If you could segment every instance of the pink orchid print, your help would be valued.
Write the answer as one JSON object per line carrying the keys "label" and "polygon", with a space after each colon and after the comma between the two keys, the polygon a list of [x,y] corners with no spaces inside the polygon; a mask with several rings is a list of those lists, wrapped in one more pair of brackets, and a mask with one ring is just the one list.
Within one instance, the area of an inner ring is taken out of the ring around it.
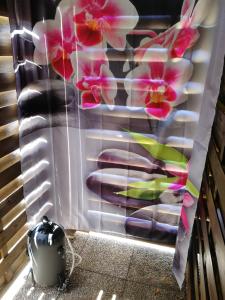
{"label": "pink orchid print", "polygon": [[125,87],[128,94],[127,106],[141,107],[145,106],[146,113],[153,118],[164,120],[170,115],[173,106],[177,105],[185,101],[186,97],[184,93],[185,86],[192,74],[192,65],[188,60],[182,59],[178,59],[165,62],[160,62],[142,63],[128,74],[125,80]]}
{"label": "pink orchid print", "polygon": [[186,168],[180,168],[174,165],[166,165],[165,170],[167,170],[169,173],[177,178],[177,180],[173,182],[173,183],[169,185],[168,190],[174,191],[184,190],[182,207],[181,212],[181,219],[186,232],[188,233],[190,229],[190,228],[186,211],[187,208],[192,207],[195,202],[195,199],[199,197],[199,192],[197,189],[191,182],[188,178],[189,178],[189,163],[187,163]]}
{"label": "pink orchid print", "polygon": [[75,14],[73,19],[75,23],[76,30],[76,34],[80,43],[85,46],[94,46],[99,44],[103,42],[107,42],[114,48],[120,50],[124,50],[126,43],[126,36],[136,25],[138,21],[138,14],[135,8],[132,3],[128,0],[92,0],[94,1],[86,0],[76,0],[74,8]]}
{"label": "pink orchid print", "polygon": [[[143,60],[145,61],[151,60],[151,52],[149,52],[149,48],[157,48],[161,47],[168,50],[168,57],[173,58],[182,58],[188,49],[192,48],[199,38],[199,34],[198,27],[205,22],[207,26],[206,18],[209,13],[208,13],[210,1],[206,0],[199,0],[196,4],[196,0],[185,0],[183,6],[181,14],[181,20],[176,24],[164,32],[152,38],[145,38],[141,43],[140,47],[135,50],[135,60],[138,62]],[[217,6],[213,5],[214,9],[213,10],[212,15],[209,19],[215,19]]]}
{"label": "pink orchid print", "polygon": [[112,110],[114,103],[114,99],[117,93],[117,82],[109,68],[109,63],[105,52],[101,51],[96,52],[87,50],[86,52],[82,51],[77,54],[77,59],[73,61],[76,63],[79,70],[75,85],[81,92],[81,107],[84,109],[88,109],[95,108],[100,105],[104,101]]}
{"label": "pink orchid print", "polygon": [[73,75],[74,71],[71,59],[71,54],[76,51],[77,45],[77,40],[74,31],[72,19],[72,14],[68,11],[64,12],[60,11],[60,7],[59,6],[54,20],[39,21],[34,27],[33,31],[36,37],[32,38],[35,46],[34,57],[34,61],[39,64],[44,65],[52,64],[51,65],[55,72],[65,79],[69,81]]}

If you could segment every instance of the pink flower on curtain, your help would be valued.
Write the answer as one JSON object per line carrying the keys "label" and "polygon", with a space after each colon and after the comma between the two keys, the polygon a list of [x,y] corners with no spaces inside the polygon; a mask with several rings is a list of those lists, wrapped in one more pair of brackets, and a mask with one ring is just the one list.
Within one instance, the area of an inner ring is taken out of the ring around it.
{"label": "pink flower on curtain", "polygon": [[189,171],[188,164],[186,168],[183,168],[168,164],[166,164],[165,170],[175,177],[177,177],[177,181],[171,184],[169,187],[170,190],[177,191],[184,188],[186,185],[188,179]]}
{"label": "pink flower on curtain", "polygon": [[135,61],[148,60],[148,48],[156,48],[159,46],[168,49],[168,53],[169,57],[174,58],[182,58],[187,50],[193,47],[199,37],[199,33],[198,28],[205,20],[207,16],[209,7],[209,0],[199,0],[196,5],[194,0],[185,0],[184,3],[181,14],[181,20],[175,25],[164,32],[151,39],[146,39],[142,42],[140,47],[135,50]]}
{"label": "pink flower on curtain", "polygon": [[100,105],[104,101],[111,109],[114,104],[114,99],[117,93],[117,82],[109,68],[109,63],[105,53],[102,51],[96,52],[89,51],[85,52],[78,52],[77,59],[73,60],[79,70],[75,85],[81,92],[81,107],[84,109],[89,109],[94,108]]}
{"label": "pink flower on curtain", "polygon": [[75,11],[74,20],[76,27],[76,34],[78,38],[79,42],[85,46],[94,46],[106,41],[114,48],[122,50],[126,47],[126,36],[136,25],[138,21],[138,15],[136,10],[129,0],[97,0],[93,1],[87,0],[77,0],[75,3]]}
{"label": "pink flower on curtain", "polygon": [[175,40],[170,44],[167,42],[163,44],[163,47],[168,47],[169,49],[169,56],[172,58],[176,58],[176,57],[180,58],[184,56],[185,52],[189,49],[193,47],[194,43],[195,44],[199,37],[199,33],[197,29],[193,28],[187,23],[183,26],[183,28],[175,30],[171,35],[171,39]]}
{"label": "pink flower on curtain", "polygon": [[[188,168],[184,169],[170,165],[167,165],[165,169],[166,170],[172,175],[178,177],[177,181],[171,184],[168,189],[174,191],[178,191],[185,188],[186,187],[189,174],[189,166],[187,163],[187,167]],[[181,219],[186,232],[189,232],[190,228],[185,208],[191,207],[194,203],[195,201],[191,194],[187,191],[186,190],[183,196],[183,205],[181,211]]]}
{"label": "pink flower on curtain", "polygon": [[62,15],[59,10],[54,21],[52,20],[41,21],[36,24],[33,29],[34,36],[33,41],[35,46],[34,57],[35,62],[41,65],[46,65],[51,64],[51,65],[55,72],[65,79],[70,80],[74,72],[73,66],[71,60],[71,54],[76,51],[77,43],[76,45],[77,40],[74,31],[72,19],[72,15],[68,12]]}
{"label": "pink flower on curtain", "polygon": [[192,75],[192,65],[188,60],[182,59],[178,59],[173,61],[163,62],[142,63],[128,74],[125,80],[125,87],[128,94],[127,106],[141,107],[145,106],[145,110],[148,115],[154,118],[162,120],[167,118],[172,110],[173,106],[185,101],[186,97],[184,94],[185,85]]}

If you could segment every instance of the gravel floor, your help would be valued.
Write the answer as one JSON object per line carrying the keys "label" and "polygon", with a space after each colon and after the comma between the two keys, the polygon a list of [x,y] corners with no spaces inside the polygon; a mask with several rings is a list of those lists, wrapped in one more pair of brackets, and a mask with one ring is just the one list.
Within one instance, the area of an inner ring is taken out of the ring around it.
{"label": "gravel floor", "polygon": [[[163,300],[178,300],[185,299],[185,288],[180,291],[171,270],[172,266],[173,255],[172,251],[154,249],[149,244],[132,243],[122,239],[117,240],[101,236],[95,236],[79,232],[77,232],[72,242],[75,251],[82,256],[82,263],[76,268],[72,274],[69,286],[67,291],[59,295],[55,288],[48,288],[32,287],[31,279],[29,278],[14,299],[18,300],[27,299],[48,300],[61,299],[66,299],[70,300],[81,299],[89,300],[90,299],[113,299],[132,299],[136,300],[140,299]],[[67,266],[71,265],[70,259]]]}

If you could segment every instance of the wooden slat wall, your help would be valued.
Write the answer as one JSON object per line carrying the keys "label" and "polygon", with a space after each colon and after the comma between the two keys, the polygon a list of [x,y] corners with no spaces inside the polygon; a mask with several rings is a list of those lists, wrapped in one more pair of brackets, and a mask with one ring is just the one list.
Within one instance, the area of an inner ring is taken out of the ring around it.
{"label": "wooden slat wall", "polygon": [[18,269],[24,264],[27,259],[26,250],[26,235],[27,231],[25,207],[23,199],[23,191],[21,175],[19,146],[18,129],[17,104],[17,100],[15,88],[15,74],[13,68],[12,48],[11,46],[9,20],[7,16],[7,12],[5,2],[1,0],[0,3],[0,288],[12,279]]}
{"label": "wooden slat wall", "polygon": [[213,132],[210,144],[206,167],[202,186],[202,190],[194,227],[192,245],[190,251],[187,273],[188,288],[187,299],[212,300],[220,300],[225,299],[225,106],[220,100],[217,107],[216,117],[213,128]]}

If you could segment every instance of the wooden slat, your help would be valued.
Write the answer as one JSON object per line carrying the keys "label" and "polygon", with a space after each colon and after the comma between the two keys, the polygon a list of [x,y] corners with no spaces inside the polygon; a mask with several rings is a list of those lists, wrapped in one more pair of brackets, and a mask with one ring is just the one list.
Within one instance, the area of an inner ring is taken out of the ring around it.
{"label": "wooden slat", "polygon": [[26,235],[29,229],[27,224],[25,224],[22,228],[18,230],[15,234],[9,241],[7,244],[8,249],[9,249],[8,253],[11,253],[14,248],[17,244],[19,240],[21,240],[22,237]]}
{"label": "wooden slat", "polygon": [[3,216],[2,221],[3,228],[5,228],[19,215],[24,211],[25,211],[26,207],[25,202],[22,198],[22,200],[20,200],[19,204],[18,204],[11,209],[7,214]]}
{"label": "wooden slat", "polygon": [[9,19],[8,17],[0,16],[0,56],[12,56],[12,50],[11,43],[10,30]]}
{"label": "wooden slat", "polygon": [[191,270],[191,266],[192,260],[191,261],[189,256],[189,261],[187,262],[186,275],[185,273],[186,283],[186,300],[193,300],[192,293],[193,295],[193,290],[191,288],[193,284],[192,281],[194,280],[192,280],[193,278]]}
{"label": "wooden slat", "polygon": [[0,159],[0,173],[4,171],[10,167],[14,165],[18,162],[20,161],[20,153],[18,148],[17,150],[16,150],[1,158]]}
{"label": "wooden slat", "polygon": [[12,152],[17,149],[18,149],[19,141],[19,137],[18,133],[8,138],[3,140],[4,141],[0,141],[0,157],[2,157]]}
{"label": "wooden slat", "polygon": [[214,274],[212,261],[209,244],[208,234],[207,230],[206,221],[205,211],[203,203],[203,199],[200,199],[199,207],[200,207],[201,226],[203,235],[204,245],[204,258],[206,267],[207,277],[207,281],[210,297],[210,299],[217,300],[218,300],[218,297],[216,287],[215,278]]}
{"label": "wooden slat", "polygon": [[24,249],[15,260],[12,264],[10,268],[12,270],[13,274],[13,278],[15,278],[16,275],[20,273],[19,272],[25,267],[25,264],[27,264],[29,259],[29,257],[28,257],[26,249]]}
{"label": "wooden slat", "polygon": [[20,176],[16,178],[5,186],[0,190],[0,203],[4,201],[13,193],[18,189],[23,186],[23,184],[22,177]]}
{"label": "wooden slat", "polygon": [[197,255],[196,248],[196,244],[194,240],[194,242],[192,251],[192,255],[193,271],[194,269],[193,275],[194,279],[193,277],[194,284],[195,296],[195,300],[200,300],[199,295],[199,289],[198,272]]}
{"label": "wooden slat", "polygon": [[13,89],[11,90],[0,92],[0,108],[6,106],[13,105],[11,104],[16,104],[17,102],[17,97],[16,90]]}
{"label": "wooden slat", "polygon": [[1,189],[12,181],[16,178],[21,174],[21,169],[20,162],[16,162],[16,164],[11,166],[0,174],[1,178],[0,183],[0,189]]}
{"label": "wooden slat", "polygon": [[13,59],[12,56],[0,56],[0,73],[4,73],[2,74],[9,73],[14,73],[13,63]]}
{"label": "wooden slat", "polygon": [[216,151],[215,145],[213,141],[212,140],[210,145],[209,152],[209,159],[213,176],[217,186],[219,195],[220,197],[220,205],[223,212],[224,217],[225,215],[225,175],[219,160],[218,155]]}
{"label": "wooden slat", "polygon": [[200,277],[200,299],[202,300],[206,300],[206,295],[205,278],[204,272],[203,257],[202,240],[201,232],[200,227],[199,220],[197,220],[196,223],[197,232],[198,236],[199,256],[199,268],[200,274],[199,279]]}
{"label": "wooden slat", "polygon": [[[22,270],[23,266],[24,267],[28,260],[28,257],[26,253],[26,252],[25,248],[18,256],[12,264],[5,273],[5,283],[9,283],[18,273],[18,272]],[[4,289],[2,292],[2,295],[4,295]],[[6,285],[6,289],[7,291],[7,287]],[[1,293],[0,295],[1,297]]]}
{"label": "wooden slat", "polygon": [[0,33],[6,32],[10,32],[9,22],[9,18],[5,16],[0,16]]}
{"label": "wooden slat", "polygon": [[18,133],[18,131],[19,125],[17,120],[13,122],[12,122],[0,127],[0,140],[2,140],[11,136]]}
{"label": "wooden slat", "polygon": [[0,88],[0,92],[7,91],[15,89],[16,84],[15,75],[14,73],[5,73],[7,74],[0,73],[0,81],[1,83]]}
{"label": "wooden slat", "polygon": [[219,158],[221,162],[224,154],[225,142],[225,112],[224,112],[221,110],[217,110],[216,117],[214,123],[213,129],[213,133],[217,147],[219,148],[219,153],[220,151]]}
{"label": "wooden slat", "polygon": [[8,16],[8,13],[6,0],[1,0],[0,3],[0,15],[3,16]]}
{"label": "wooden slat", "polygon": [[12,51],[10,35],[8,34],[4,34],[0,36],[0,56],[10,56],[12,55]]}
{"label": "wooden slat", "polygon": [[26,259],[26,238],[27,226],[25,225],[27,220],[25,210],[25,203],[23,199],[22,179],[21,175],[19,146],[17,104],[15,74],[13,67],[12,49],[11,44],[10,29],[7,8],[7,4],[6,0],[1,0],[0,3],[0,87],[0,174],[1,178],[0,183],[0,254],[1,252],[0,272],[1,276],[0,281],[0,285],[11,280],[14,274],[20,267]]}
{"label": "wooden slat", "polygon": [[1,218],[7,214],[8,214],[10,210],[11,210],[18,204],[22,201],[23,197],[23,188],[21,187],[17,189],[7,197],[4,201],[0,202],[0,218]]}
{"label": "wooden slat", "polygon": [[[225,258],[224,260],[225,254],[225,246],[218,219],[211,191],[208,185],[207,186],[207,203],[212,232],[215,250],[217,258],[219,273],[219,275],[221,283],[222,283],[225,277]],[[225,299],[225,286],[223,283],[221,286],[224,299]]]}
{"label": "wooden slat", "polygon": [[26,242],[27,238],[26,235],[22,237],[22,238],[11,252],[4,258],[0,264],[0,274],[4,273],[13,263],[19,255],[22,251],[23,252],[26,246]]}
{"label": "wooden slat", "polygon": [[225,113],[225,104],[223,103],[221,102],[223,101],[218,101],[217,104],[217,110],[219,110]]}
{"label": "wooden slat", "polygon": [[16,232],[24,226],[27,220],[26,213],[24,210],[23,212],[14,219],[10,225],[1,232],[0,233],[0,248],[1,248],[14,236]]}
{"label": "wooden slat", "polygon": [[0,126],[2,126],[9,123],[17,120],[18,118],[17,109],[17,105],[15,104],[13,105],[11,105],[0,108]]}

